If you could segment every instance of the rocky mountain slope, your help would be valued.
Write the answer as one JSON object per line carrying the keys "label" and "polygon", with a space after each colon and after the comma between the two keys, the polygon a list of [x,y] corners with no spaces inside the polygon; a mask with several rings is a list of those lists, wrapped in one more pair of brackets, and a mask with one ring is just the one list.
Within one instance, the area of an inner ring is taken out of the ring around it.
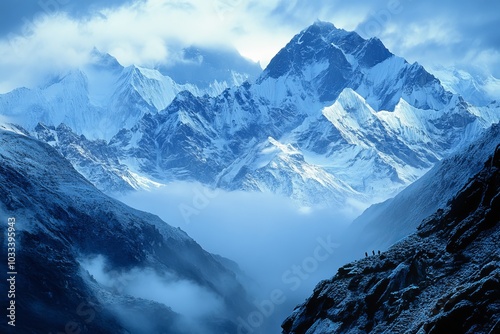
{"label": "rocky mountain slope", "polygon": [[[5,224],[10,216],[16,219],[15,232],[17,256],[16,333],[62,332],[71,328],[91,333],[215,333],[234,332],[236,314],[246,312],[246,294],[228,261],[207,252],[181,230],[170,226],[156,216],[132,209],[98,191],[49,145],[12,131],[0,130],[0,218]],[[2,257],[7,258],[7,234],[2,232]],[[1,291],[7,291],[6,280],[2,278]],[[6,293],[2,298],[2,305],[6,300]],[[200,307],[207,304],[207,310]]]}
{"label": "rocky mountain slope", "polygon": [[134,190],[143,189],[150,189],[158,186],[158,184],[131,171],[129,167],[120,162],[117,151],[103,140],[89,140],[83,135],[77,135],[73,130],[63,123],[56,127],[44,125],[40,123],[34,128],[33,136],[42,141],[47,143],[53,147],[72,164],[75,169],[93,184],[98,186],[102,190],[114,194],[123,193]]}
{"label": "rocky mountain slope", "polygon": [[332,279],[321,282],[316,288],[312,296],[302,305],[296,308],[292,315],[283,323],[283,333],[400,333],[497,333],[500,329],[500,254],[498,246],[500,239],[500,145],[491,151],[492,155],[484,164],[482,170],[469,180],[444,209],[438,211],[427,219],[418,227],[418,231],[379,255],[372,256],[344,265]]}

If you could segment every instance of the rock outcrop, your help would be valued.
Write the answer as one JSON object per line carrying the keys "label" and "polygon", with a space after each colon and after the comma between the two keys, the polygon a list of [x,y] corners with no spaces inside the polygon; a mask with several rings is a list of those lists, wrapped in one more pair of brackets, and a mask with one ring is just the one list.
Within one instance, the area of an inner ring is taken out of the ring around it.
{"label": "rock outcrop", "polygon": [[398,243],[382,254],[368,257],[341,267],[332,279],[321,282],[316,288],[312,296],[302,305],[296,308],[293,313],[283,324],[283,333],[287,334],[363,333],[498,333],[500,329],[500,250],[500,145],[480,172],[473,177],[449,203],[445,209],[439,210],[420,225],[417,232]]}

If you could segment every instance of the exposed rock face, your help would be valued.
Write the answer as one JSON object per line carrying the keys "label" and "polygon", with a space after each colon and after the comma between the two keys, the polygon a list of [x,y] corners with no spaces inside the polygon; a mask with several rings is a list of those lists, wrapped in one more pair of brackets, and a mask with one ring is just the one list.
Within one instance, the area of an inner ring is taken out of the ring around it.
{"label": "exposed rock face", "polygon": [[374,333],[498,333],[500,329],[500,250],[500,147],[496,148],[493,156],[485,163],[483,170],[473,177],[449,204],[445,210],[440,210],[422,223],[416,232],[380,255],[371,256],[343,266],[332,279],[321,282],[316,288],[312,296],[283,323],[283,333]]}

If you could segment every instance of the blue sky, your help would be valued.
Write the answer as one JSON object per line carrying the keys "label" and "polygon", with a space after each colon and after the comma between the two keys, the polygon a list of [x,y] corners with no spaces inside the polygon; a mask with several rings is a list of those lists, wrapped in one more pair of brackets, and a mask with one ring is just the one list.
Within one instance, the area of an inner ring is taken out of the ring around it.
{"label": "blue sky", "polygon": [[500,2],[495,0],[459,1],[373,0],[369,1],[271,0],[263,1],[241,0],[88,0],[3,0],[0,5],[0,92],[22,85],[32,84],[48,73],[79,66],[87,61],[88,53],[94,46],[115,56],[124,65],[134,64],[148,66],[160,63],[176,63],[179,48],[193,44],[204,46],[236,48],[243,55],[264,65],[297,33],[318,19],[334,23],[337,27],[356,31],[364,37],[378,36],[393,53],[428,66],[439,64],[446,65],[478,65],[500,78]]}

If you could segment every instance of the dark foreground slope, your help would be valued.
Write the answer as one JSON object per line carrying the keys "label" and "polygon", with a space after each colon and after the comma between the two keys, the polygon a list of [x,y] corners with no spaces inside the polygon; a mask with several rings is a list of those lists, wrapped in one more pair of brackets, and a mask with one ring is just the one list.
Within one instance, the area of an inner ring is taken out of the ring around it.
{"label": "dark foreground slope", "polygon": [[[213,333],[233,332],[235,327],[229,320],[238,312],[243,312],[245,307],[245,294],[234,273],[223,264],[219,258],[205,251],[182,231],[170,226],[155,216],[132,209],[102,194],[72,168],[69,162],[48,145],[16,133],[0,130],[0,217],[2,225],[2,263],[7,263],[7,224],[9,216],[16,218],[16,328],[8,326],[3,313],[0,332],[31,333]],[[6,265],[2,266],[2,279],[0,283],[2,310],[7,308]],[[200,310],[202,304],[211,302],[218,307],[212,311],[188,312],[193,309]],[[101,259],[102,268],[84,263],[92,263],[91,259]],[[180,301],[192,306],[178,305]]]}
{"label": "dark foreground slope", "polygon": [[321,282],[316,288],[313,294],[303,305],[299,306],[283,324],[283,333],[291,334],[306,333],[310,334],[343,333],[500,333],[500,323],[500,147],[497,147],[493,155],[479,172],[458,193],[444,210],[439,210],[420,225],[416,233],[406,238],[380,255],[373,256],[342,266],[332,279]]}

